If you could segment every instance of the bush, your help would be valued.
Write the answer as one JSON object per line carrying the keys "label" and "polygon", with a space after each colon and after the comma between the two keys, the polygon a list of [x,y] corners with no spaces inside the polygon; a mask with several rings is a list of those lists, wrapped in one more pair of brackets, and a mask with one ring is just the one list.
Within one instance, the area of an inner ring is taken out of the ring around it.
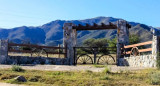
{"label": "bush", "polygon": [[110,79],[108,75],[106,75],[102,77],[101,76],[100,80],[109,80]]}
{"label": "bush", "polygon": [[110,68],[107,67],[109,66],[106,66],[103,72],[107,74],[110,73],[111,73]]}
{"label": "bush", "polygon": [[94,73],[90,70],[86,70],[87,73]]}
{"label": "bush", "polygon": [[129,40],[130,44],[135,44],[140,42],[139,36],[135,34],[130,34],[129,36]]}
{"label": "bush", "polygon": [[160,72],[152,72],[150,75],[150,81],[152,85],[160,85]]}
{"label": "bush", "polygon": [[160,69],[160,55],[158,53],[157,58],[157,68]]}
{"label": "bush", "polygon": [[16,65],[13,65],[12,67],[12,71],[21,72],[25,70],[20,67],[21,66]]}

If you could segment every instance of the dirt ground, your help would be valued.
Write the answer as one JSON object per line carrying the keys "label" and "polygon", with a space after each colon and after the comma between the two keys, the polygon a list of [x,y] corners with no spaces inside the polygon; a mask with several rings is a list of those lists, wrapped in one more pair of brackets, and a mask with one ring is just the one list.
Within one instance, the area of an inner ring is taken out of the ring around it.
{"label": "dirt ground", "polygon": [[[101,72],[106,68],[98,68],[92,65],[84,65],[84,66],[82,65],[74,66],[58,65],[25,65],[21,66],[23,69],[32,70],[40,70],[55,71],[85,71],[89,70],[95,72]],[[114,65],[109,65],[108,67],[111,71],[112,72],[127,71],[133,71],[146,69],[148,68],[142,67],[121,67]],[[25,85],[20,85],[5,83],[0,83],[0,86],[23,86]],[[10,68],[13,66],[11,65],[0,65],[0,69],[5,69]]]}
{"label": "dirt ground", "polygon": [[4,83],[0,83],[0,86],[26,86],[24,85],[20,85],[14,84]]}
{"label": "dirt ground", "polygon": [[[24,69],[33,70],[40,70],[55,71],[84,71],[89,70],[95,72],[101,72],[106,68],[99,68],[95,67],[92,65],[86,65],[82,66],[84,65],[73,66],[59,65],[26,65],[24,66],[20,66]],[[132,71],[137,70],[148,69],[144,67],[122,67],[114,65],[109,65],[108,67],[111,71],[112,72],[124,71],[128,70],[126,71]],[[11,67],[13,66],[11,65],[0,65],[0,69],[12,68]]]}

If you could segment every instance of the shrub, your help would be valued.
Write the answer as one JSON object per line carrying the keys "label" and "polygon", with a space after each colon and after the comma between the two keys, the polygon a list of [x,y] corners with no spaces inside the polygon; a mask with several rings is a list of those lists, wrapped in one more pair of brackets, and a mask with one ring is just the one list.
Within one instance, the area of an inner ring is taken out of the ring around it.
{"label": "shrub", "polygon": [[157,58],[157,68],[160,69],[160,55],[158,53]]}
{"label": "shrub", "polygon": [[104,75],[106,76],[100,78],[100,80],[109,80],[110,79],[108,75]]}
{"label": "shrub", "polygon": [[106,66],[103,72],[107,74],[110,73],[111,73],[110,68],[107,67],[109,66]]}
{"label": "shrub", "polygon": [[12,71],[21,72],[25,70],[20,67],[21,66],[16,65],[13,65],[12,67]]}
{"label": "shrub", "polygon": [[152,72],[150,75],[150,81],[152,85],[160,85],[160,72]]}
{"label": "shrub", "polygon": [[97,68],[103,68],[107,66],[105,65],[100,65],[94,64],[93,66]]}
{"label": "shrub", "polygon": [[90,70],[86,70],[87,73],[94,73]]}

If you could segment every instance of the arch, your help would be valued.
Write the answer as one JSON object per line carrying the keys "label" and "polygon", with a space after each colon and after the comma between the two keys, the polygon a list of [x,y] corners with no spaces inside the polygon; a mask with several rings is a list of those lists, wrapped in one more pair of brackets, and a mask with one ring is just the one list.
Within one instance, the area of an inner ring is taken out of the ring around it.
{"label": "arch", "polygon": [[115,23],[117,24],[110,23],[107,25],[103,23],[100,24],[102,25],[98,25],[94,23],[93,25],[86,24],[85,26],[80,24],[78,25],[76,25],[72,23],[65,23],[63,27],[64,38],[63,39],[63,45],[66,46],[67,46],[67,57],[69,60],[69,64],[72,65],[73,65],[75,60],[74,57],[74,49],[72,48],[76,47],[77,35],[77,31],[82,30],[104,30],[113,29],[117,29],[117,39],[118,37],[117,42],[117,58],[116,60],[121,57],[121,49],[123,46],[124,45],[128,45],[129,43],[129,28],[131,28],[131,26],[127,23],[128,22],[124,20],[120,20]]}

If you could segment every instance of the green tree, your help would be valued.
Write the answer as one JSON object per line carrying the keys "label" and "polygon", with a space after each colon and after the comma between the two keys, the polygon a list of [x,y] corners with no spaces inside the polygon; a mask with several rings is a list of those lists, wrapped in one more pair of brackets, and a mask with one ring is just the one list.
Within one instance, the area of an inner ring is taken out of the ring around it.
{"label": "green tree", "polygon": [[140,40],[138,36],[139,35],[134,34],[130,34],[132,35],[129,35],[129,39],[130,43],[128,44],[135,44],[140,42]]}
{"label": "green tree", "polygon": [[88,39],[83,42],[83,46],[92,47],[102,47],[107,46],[107,44],[108,40],[104,38],[100,39],[96,39],[93,38],[89,39]]}
{"label": "green tree", "polygon": [[[103,52],[104,50],[104,52],[108,51],[105,49],[100,47],[114,47],[109,49],[111,50],[110,54],[111,52],[114,53],[116,52],[117,38],[116,36],[115,38],[114,38],[110,40],[108,40],[104,38],[98,39],[93,39],[95,38],[88,39],[83,42],[83,46],[92,47],[98,47],[102,48],[98,51]],[[130,43],[128,44],[135,44],[140,42],[140,40],[138,36],[134,34],[130,34],[132,35],[129,35],[129,39]],[[80,52],[84,51],[89,52],[90,50],[87,51],[87,49],[82,49],[78,51]]]}
{"label": "green tree", "polygon": [[108,41],[108,47],[116,47],[117,41],[117,37],[115,37],[115,38]]}

